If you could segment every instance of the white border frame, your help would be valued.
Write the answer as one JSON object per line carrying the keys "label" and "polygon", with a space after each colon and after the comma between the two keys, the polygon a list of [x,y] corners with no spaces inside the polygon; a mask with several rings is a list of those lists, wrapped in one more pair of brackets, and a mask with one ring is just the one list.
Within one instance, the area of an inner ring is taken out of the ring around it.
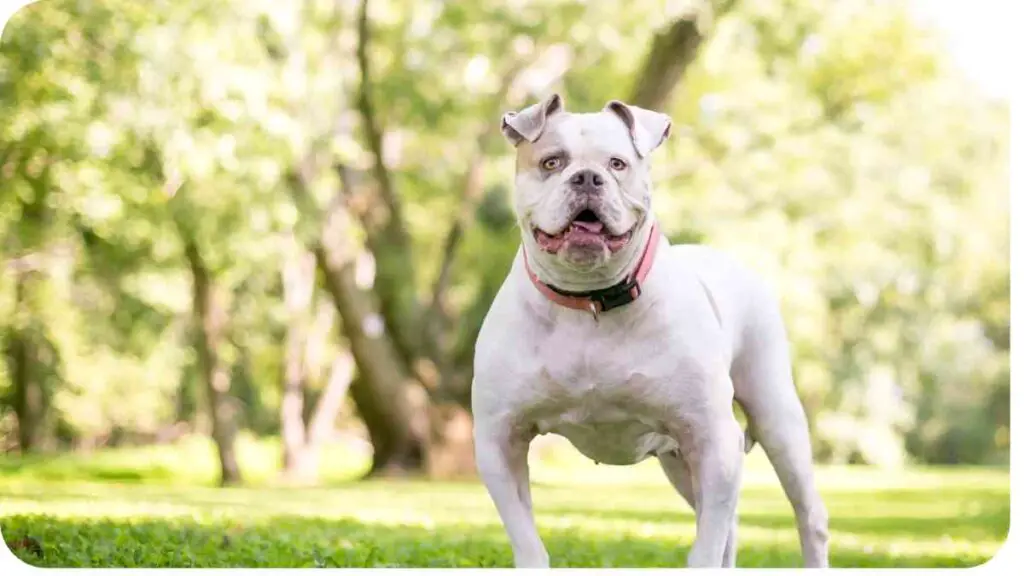
{"label": "white border frame", "polygon": [[[1021,179],[1024,165],[1024,146],[1013,145],[1024,137],[1024,121],[1011,113],[1010,176],[1011,237],[1011,336],[1024,329],[1024,311],[1019,307],[1012,306],[1012,299],[1024,303],[1024,279],[1020,272],[1024,266],[1024,231],[1014,229],[1013,222],[1024,222],[1024,183]],[[1024,545],[1021,524],[1024,520],[1024,510],[1021,506],[1020,468],[1024,463],[1024,423],[1018,415],[1016,424],[1011,424],[1010,507],[1010,528],[1007,540],[997,554],[987,563],[969,570],[995,574],[1020,573],[1020,568],[1013,570],[1012,565],[1018,565],[1024,556],[1019,546]],[[13,576],[44,571],[55,576],[88,576],[116,570],[118,574],[139,574],[155,570],[168,574],[194,576],[199,572],[213,573],[214,569],[50,568],[39,568],[23,563],[4,545],[0,545],[0,573]],[[1024,54],[1024,43],[1019,36],[1007,39],[1008,44],[1003,54],[1003,68],[1006,74],[1013,74],[1014,68],[1018,71],[1012,81],[1010,107],[1020,109],[1020,101],[1024,93],[1018,83],[1021,75],[1019,62],[1014,64],[1012,54]],[[1011,423],[1014,415],[1024,414],[1024,392],[1020,392],[1023,378],[1011,369]],[[18,10],[39,0],[0,0],[0,40],[5,25]],[[945,569],[912,568],[908,569],[843,569],[847,573],[856,574],[892,570],[907,574],[940,573]],[[513,569],[430,569],[431,573],[453,573],[464,574],[506,572]],[[587,569],[586,573],[612,573],[631,572],[640,573],[642,569]],[[404,569],[387,569],[393,574],[413,574],[424,569]],[[767,574],[781,569],[748,568],[743,571]],[[340,569],[348,573],[372,573],[373,569]],[[218,569],[232,572],[266,570],[253,568]],[[1011,366],[1018,355],[1011,345]],[[276,569],[272,572],[292,572],[304,569]],[[643,572],[670,570],[676,569],[643,569]],[[1016,12],[1013,19],[1017,22],[1023,21]],[[1015,9],[1020,9],[1021,3],[1013,3]],[[969,5],[965,2],[964,9],[969,10]]]}

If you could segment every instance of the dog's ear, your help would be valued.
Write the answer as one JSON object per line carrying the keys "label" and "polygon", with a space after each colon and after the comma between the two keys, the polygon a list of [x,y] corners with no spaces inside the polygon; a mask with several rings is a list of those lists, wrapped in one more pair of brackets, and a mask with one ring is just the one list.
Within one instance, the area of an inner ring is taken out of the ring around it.
{"label": "dog's ear", "polygon": [[635,149],[640,158],[644,158],[664,142],[671,133],[672,121],[668,115],[643,108],[626,104],[617,100],[612,100],[605,106],[605,110],[610,111],[622,120],[628,129]]}
{"label": "dog's ear", "polygon": [[529,106],[518,112],[506,112],[503,116],[501,122],[501,130],[507,140],[515,146],[524,141],[535,142],[542,134],[547,118],[564,110],[561,96],[556,93],[551,95],[545,100]]}

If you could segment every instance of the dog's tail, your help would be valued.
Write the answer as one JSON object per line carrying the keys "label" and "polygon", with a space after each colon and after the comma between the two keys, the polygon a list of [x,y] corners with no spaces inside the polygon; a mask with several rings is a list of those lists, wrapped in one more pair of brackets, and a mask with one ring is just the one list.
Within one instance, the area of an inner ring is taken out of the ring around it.
{"label": "dog's tail", "polygon": [[756,444],[756,441],[749,427],[744,430],[744,451],[747,455],[753,449]]}

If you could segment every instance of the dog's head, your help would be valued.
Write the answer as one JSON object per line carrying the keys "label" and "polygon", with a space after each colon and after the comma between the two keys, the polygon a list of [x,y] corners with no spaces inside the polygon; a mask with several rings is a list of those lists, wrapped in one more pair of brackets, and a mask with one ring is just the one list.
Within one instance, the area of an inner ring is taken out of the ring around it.
{"label": "dog's head", "polygon": [[672,121],[667,115],[612,100],[600,112],[572,113],[565,110],[561,96],[555,94],[516,113],[506,113],[501,122],[502,133],[516,148],[515,208],[528,256],[537,273],[547,282],[569,290],[585,290],[603,287],[624,277],[642,253],[648,230],[652,226],[649,165],[650,154],[669,136]]}

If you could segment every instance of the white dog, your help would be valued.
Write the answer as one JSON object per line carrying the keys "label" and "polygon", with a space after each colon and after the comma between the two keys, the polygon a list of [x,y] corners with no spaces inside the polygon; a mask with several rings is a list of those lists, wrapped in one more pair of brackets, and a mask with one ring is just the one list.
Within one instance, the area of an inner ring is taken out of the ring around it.
{"label": "white dog", "polygon": [[[477,467],[508,534],[517,567],[547,567],[550,559],[534,524],[526,455],[532,437],[551,432],[565,437],[583,454],[601,464],[628,465],[655,455],[672,485],[696,511],[697,529],[687,565],[697,567],[735,566],[738,498],[743,456],[757,441],[763,446],[795,511],[805,566],[828,566],[827,512],[814,485],[808,423],[793,384],[786,331],[775,297],[752,272],[706,247],[670,245],[660,233],[651,210],[650,154],[670,135],[671,119],[665,115],[612,100],[599,113],[568,113],[557,94],[502,119],[502,132],[516,148],[515,206],[523,245],[484,322],[476,346],[472,403]],[[749,421],[746,437],[731,410],[735,399]]]}

